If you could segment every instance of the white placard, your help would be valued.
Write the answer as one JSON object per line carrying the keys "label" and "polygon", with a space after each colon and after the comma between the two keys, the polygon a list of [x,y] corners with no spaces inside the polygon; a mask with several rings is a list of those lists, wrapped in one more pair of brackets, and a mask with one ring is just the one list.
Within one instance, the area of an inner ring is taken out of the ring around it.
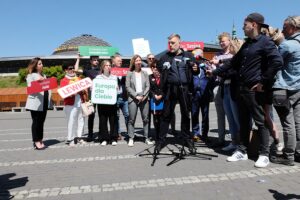
{"label": "white placard", "polygon": [[100,77],[98,78],[93,79],[93,83],[92,90],[91,99],[92,103],[97,104],[104,104],[113,105],[116,103],[117,99],[117,93],[118,83],[116,79],[105,79]]}
{"label": "white placard", "polygon": [[141,57],[145,57],[149,54],[151,53],[149,43],[149,41],[144,39],[145,38],[139,38],[135,39],[132,39],[133,48],[134,54],[137,54],[141,56]]}
{"label": "white placard", "polygon": [[87,77],[79,81],[77,81],[71,84],[65,86],[57,90],[59,94],[62,98],[65,98],[77,93],[92,86],[92,81],[91,79]]}

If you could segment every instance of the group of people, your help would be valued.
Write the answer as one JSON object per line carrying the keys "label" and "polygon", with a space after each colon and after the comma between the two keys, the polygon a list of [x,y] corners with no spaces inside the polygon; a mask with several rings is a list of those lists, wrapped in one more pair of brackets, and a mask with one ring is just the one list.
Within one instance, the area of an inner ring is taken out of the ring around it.
{"label": "group of people", "polygon": [[[86,141],[82,140],[84,117],[80,109],[80,104],[90,100],[91,94],[90,88],[64,99],[65,108],[68,124],[68,136],[69,146],[94,140],[94,120],[96,111],[99,116],[99,133],[98,138],[102,146],[109,144],[117,145],[117,141],[121,139],[120,116],[122,111],[128,134],[128,146],[134,146],[135,124],[138,108],[141,114],[145,143],[149,145],[155,140],[155,150],[158,154],[166,143],[166,137],[171,122],[173,133],[175,129],[175,105],[179,104],[181,112],[181,139],[192,154],[196,153],[194,142],[204,141],[207,145],[210,141],[208,137],[209,127],[209,106],[211,101],[215,102],[218,126],[218,142],[211,145],[215,147],[221,147],[225,151],[233,151],[232,156],[228,157],[227,161],[232,162],[248,159],[247,151],[250,134],[254,122],[260,139],[259,156],[255,163],[255,167],[266,167],[270,162],[293,165],[295,160],[299,162],[300,158],[300,53],[300,16],[292,16],[284,20],[283,31],[269,27],[264,21],[264,17],[258,13],[251,13],[245,18],[243,28],[246,38],[245,41],[234,39],[227,33],[219,34],[219,42],[222,49],[212,60],[208,60],[203,57],[203,49],[197,48],[192,52],[187,52],[180,48],[181,37],[177,34],[171,34],[168,38],[169,49],[161,57],[157,58],[152,54],[147,55],[148,66],[152,71],[150,75],[144,70],[142,57],[138,55],[131,57],[128,75],[118,77],[111,74],[111,68],[116,67],[122,67],[122,57],[116,53],[110,60],[103,60],[99,68],[99,58],[91,55],[90,62],[91,66],[85,67],[82,73],[83,77],[109,79],[117,82],[117,100],[114,105],[94,104],[95,112],[88,116],[88,136]],[[32,134],[35,149],[44,149],[43,136],[43,127],[51,97],[51,91],[45,91],[28,96],[26,108],[31,111],[32,121]],[[42,72],[43,65],[39,58],[35,58],[29,63],[27,80],[28,86],[33,81],[38,81],[46,78]],[[61,87],[80,79],[76,74],[79,68],[80,56],[78,56],[76,64],[66,63],[62,65],[66,75],[61,81]],[[278,129],[273,121],[273,105],[277,111],[283,130],[284,148],[280,142]],[[225,115],[227,118],[232,142],[225,147]],[[282,150],[282,155],[270,154],[269,136],[274,137],[274,145],[278,150]],[[153,115],[153,121],[156,135],[152,138],[149,137],[151,115]],[[201,109],[202,120],[201,125],[198,120]],[[109,120],[110,130],[107,128]]]}

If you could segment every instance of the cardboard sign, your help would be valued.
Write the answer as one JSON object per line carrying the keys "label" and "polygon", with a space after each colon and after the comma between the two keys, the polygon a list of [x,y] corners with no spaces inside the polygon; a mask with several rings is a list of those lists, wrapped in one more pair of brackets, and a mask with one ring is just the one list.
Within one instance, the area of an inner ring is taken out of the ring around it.
{"label": "cardboard sign", "polygon": [[198,47],[202,49],[204,49],[204,43],[202,42],[186,42],[182,41],[180,44],[180,47],[186,51],[190,51],[196,49],[194,48]]}
{"label": "cardboard sign", "polygon": [[108,79],[100,78],[96,78],[94,79],[93,80],[92,92],[91,97],[92,103],[97,104],[104,104],[113,105],[116,103],[117,99],[117,92],[118,84],[116,79]]}
{"label": "cardboard sign", "polygon": [[57,79],[55,77],[51,77],[41,81],[32,81],[30,86],[27,87],[27,94],[30,94],[37,93],[53,89],[57,88]]}
{"label": "cardboard sign", "polygon": [[112,68],[111,69],[111,74],[117,76],[126,76],[128,71],[129,71],[129,68],[114,67]]}
{"label": "cardboard sign", "polygon": [[132,39],[132,42],[134,54],[137,54],[141,56],[141,57],[145,57],[149,54],[151,53],[149,43],[149,41],[144,39],[145,38],[139,38],[135,39]]}
{"label": "cardboard sign", "polygon": [[61,88],[58,89],[58,91],[59,95],[63,98],[65,98],[78,93],[79,92],[92,86],[92,80],[89,78],[85,78],[81,80],[65,86]]}

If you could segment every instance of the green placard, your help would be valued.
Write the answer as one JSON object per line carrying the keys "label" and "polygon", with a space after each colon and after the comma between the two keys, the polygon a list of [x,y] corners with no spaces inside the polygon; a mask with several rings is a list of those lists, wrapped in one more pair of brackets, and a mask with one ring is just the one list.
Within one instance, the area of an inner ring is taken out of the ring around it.
{"label": "green placard", "polygon": [[118,52],[118,48],[112,47],[93,46],[79,46],[79,51],[81,56],[111,56]]}

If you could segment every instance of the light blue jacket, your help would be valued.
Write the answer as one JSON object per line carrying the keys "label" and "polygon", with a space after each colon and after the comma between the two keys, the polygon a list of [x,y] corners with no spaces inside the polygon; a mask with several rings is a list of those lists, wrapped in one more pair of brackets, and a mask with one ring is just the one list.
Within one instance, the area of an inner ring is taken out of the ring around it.
{"label": "light blue jacket", "polygon": [[274,84],[273,88],[277,88],[291,90],[300,90],[300,43],[297,41],[292,38],[294,38],[300,41],[300,33],[298,32],[289,37],[279,45],[279,51],[284,61],[284,65],[282,69],[277,73],[276,77],[276,81]]}

